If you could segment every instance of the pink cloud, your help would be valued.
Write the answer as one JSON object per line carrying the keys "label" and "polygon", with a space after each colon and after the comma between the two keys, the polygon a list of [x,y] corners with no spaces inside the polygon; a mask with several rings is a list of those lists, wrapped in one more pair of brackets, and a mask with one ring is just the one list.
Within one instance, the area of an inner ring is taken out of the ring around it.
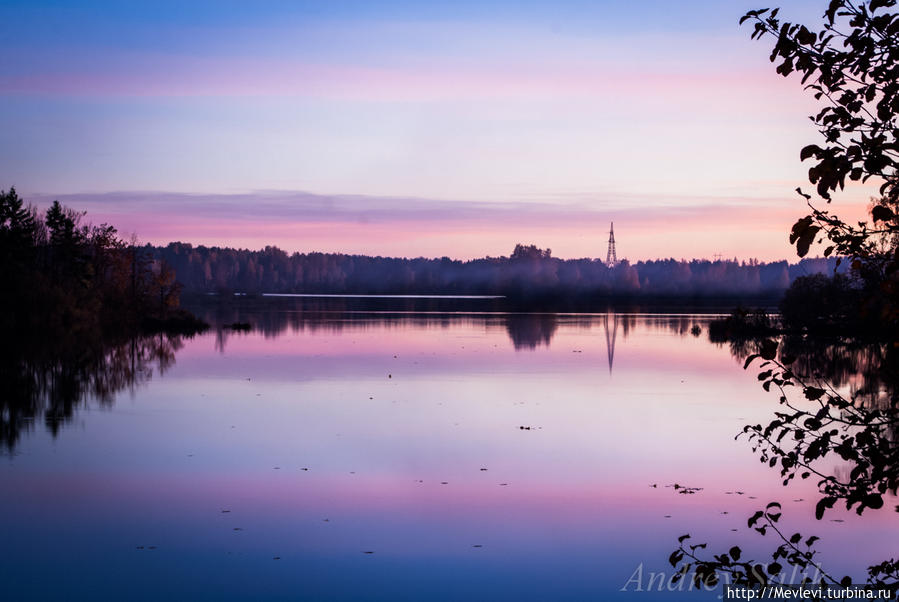
{"label": "pink cloud", "polygon": [[[662,204],[663,199],[648,197],[641,203],[632,199],[625,208],[617,204],[565,205],[546,203],[488,203],[352,196],[322,196],[303,193],[263,193],[232,195],[191,195],[147,192],[68,195],[58,197],[63,203],[87,211],[90,221],[113,223],[123,234],[135,233],[140,240],[162,245],[172,241],[256,249],[272,244],[290,252],[322,251],[397,256],[447,256],[458,258],[508,255],[518,241],[551,248],[557,257],[604,257],[609,223],[615,221],[619,255],[631,259],[710,257],[718,252],[728,257],[774,260],[795,257],[786,237],[793,222],[806,213],[806,207],[792,197],[780,199],[726,198]],[[837,206],[845,219],[864,218],[863,205]],[[45,207],[54,196],[38,195],[27,198]]]}

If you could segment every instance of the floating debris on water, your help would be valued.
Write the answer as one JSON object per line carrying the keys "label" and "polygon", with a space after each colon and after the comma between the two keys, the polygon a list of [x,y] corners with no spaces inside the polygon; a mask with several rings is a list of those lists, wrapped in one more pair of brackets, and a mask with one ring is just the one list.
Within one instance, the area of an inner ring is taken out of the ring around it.
{"label": "floating debris on water", "polygon": [[684,486],[676,483],[672,485],[666,485],[666,487],[672,487],[681,494],[694,494],[704,489],[700,487],[692,487]]}

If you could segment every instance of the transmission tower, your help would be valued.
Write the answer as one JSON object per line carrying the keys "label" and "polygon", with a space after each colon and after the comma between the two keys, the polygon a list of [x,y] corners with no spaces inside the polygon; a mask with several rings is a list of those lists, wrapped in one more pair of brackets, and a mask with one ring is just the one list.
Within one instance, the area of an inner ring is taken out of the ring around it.
{"label": "transmission tower", "polygon": [[614,230],[614,226],[613,221],[610,226],[610,231],[608,243],[608,247],[606,263],[610,267],[614,266],[617,262],[616,249],[615,245]]}

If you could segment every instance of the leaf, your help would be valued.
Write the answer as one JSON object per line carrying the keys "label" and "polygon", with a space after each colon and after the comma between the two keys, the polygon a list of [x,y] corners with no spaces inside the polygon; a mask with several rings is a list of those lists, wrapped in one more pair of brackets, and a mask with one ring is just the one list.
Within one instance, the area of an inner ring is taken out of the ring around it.
{"label": "leaf", "polygon": [[800,160],[803,161],[813,156],[815,156],[823,150],[819,146],[812,144],[813,145],[808,145],[803,148],[800,153]]}
{"label": "leaf", "polygon": [[834,508],[833,507],[837,499],[833,497],[825,497],[817,502],[816,506],[815,515],[817,520],[821,520],[826,509]]}
{"label": "leaf", "polygon": [[669,562],[674,568],[677,564],[683,557],[683,552],[680,550],[675,550],[669,557]]}
{"label": "leaf", "polygon": [[682,542],[692,537],[688,534],[685,534],[679,537],[678,538],[678,543],[684,543]]}
{"label": "leaf", "polygon": [[779,574],[783,569],[782,565],[776,562],[768,564],[767,570],[768,574],[773,576]]}
{"label": "leaf", "polygon": [[[812,225],[813,219],[811,216],[806,216],[796,221],[792,227],[789,241],[791,244],[795,243],[798,238]],[[802,194],[799,188],[796,189]]]}
{"label": "leaf", "polygon": [[814,241],[815,237],[820,230],[820,226],[811,226],[803,231],[801,235],[795,241],[798,256],[803,257],[808,254],[811,245]]}
{"label": "leaf", "polygon": [[741,550],[739,547],[735,546],[731,548],[730,547],[729,554],[734,561],[739,561],[739,560],[741,556]]}
{"label": "leaf", "polygon": [[876,205],[871,212],[872,217],[874,221],[890,221],[894,220],[896,216],[892,210],[887,207],[880,205]]}
{"label": "leaf", "polygon": [[774,360],[776,356],[778,344],[776,341],[768,339],[763,341],[761,345],[760,355],[763,359],[768,360]]}
{"label": "leaf", "polygon": [[748,519],[747,526],[752,528],[754,524],[764,515],[764,511],[758,510],[753,516]]}
{"label": "leaf", "polygon": [[879,509],[883,507],[884,503],[882,496],[879,494],[874,493],[866,496],[863,501],[864,505],[872,509]]}
{"label": "leaf", "polygon": [[801,541],[801,534],[799,533],[795,533],[789,540],[791,544],[795,544]]}
{"label": "leaf", "polygon": [[807,400],[816,400],[820,398],[826,391],[823,389],[811,386],[807,386],[803,391],[805,396]]}

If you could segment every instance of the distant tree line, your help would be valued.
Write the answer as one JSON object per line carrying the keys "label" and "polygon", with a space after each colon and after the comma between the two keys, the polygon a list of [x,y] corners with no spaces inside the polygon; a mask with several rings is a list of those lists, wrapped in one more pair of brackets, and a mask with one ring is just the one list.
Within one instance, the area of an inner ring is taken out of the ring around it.
{"label": "distant tree line", "polygon": [[550,250],[518,244],[509,257],[490,257],[465,261],[447,258],[396,258],[330,253],[288,253],[272,245],[258,251],[228,248],[199,246],[178,242],[162,247],[146,247],[156,260],[173,267],[185,292],[200,293],[223,292],[265,293],[381,294],[475,294],[519,297],[580,295],[601,296],[780,296],[798,276],[834,272],[836,259],[804,259],[794,266],[785,262],[681,260],[673,259],[642,261],[632,264],[625,260],[611,267],[601,260],[588,258],[563,260],[552,256]]}
{"label": "distant tree line", "polygon": [[4,283],[0,301],[0,327],[4,333],[26,332],[31,334],[115,331],[122,335],[154,321],[158,324],[172,316],[179,302],[180,285],[176,282],[174,269],[146,249],[130,244],[119,237],[114,227],[104,224],[98,226],[82,223],[84,215],[55,202],[43,213],[24,203],[15,190],[0,191],[0,282]]}

